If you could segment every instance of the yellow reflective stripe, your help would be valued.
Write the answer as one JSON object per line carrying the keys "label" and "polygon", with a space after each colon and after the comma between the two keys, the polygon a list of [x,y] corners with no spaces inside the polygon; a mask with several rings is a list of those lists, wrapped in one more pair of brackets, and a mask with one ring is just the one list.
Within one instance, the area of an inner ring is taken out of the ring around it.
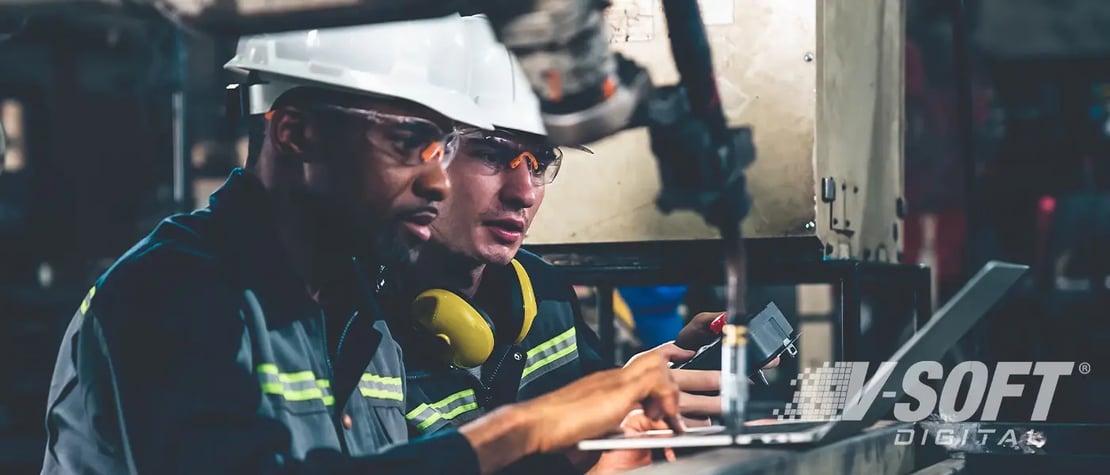
{"label": "yellow reflective stripe", "polygon": [[575,335],[575,328],[572,328],[562,333],[531,349],[527,352],[527,356],[530,358],[541,352],[566,340]]}
{"label": "yellow reflective stripe", "polygon": [[278,380],[284,383],[293,383],[310,381],[317,380],[313,371],[302,371],[295,373],[284,373],[278,374]]}
{"label": "yellow reflective stripe", "polygon": [[417,429],[422,432],[432,425],[440,420],[441,418],[439,413],[435,413],[432,417],[422,422],[417,424]]}
{"label": "yellow reflective stripe", "polygon": [[[473,389],[465,389],[450,395],[440,400],[430,404],[421,404],[405,415],[407,419],[417,421],[417,427],[421,432],[435,423],[440,420],[451,420],[464,413],[478,408],[475,393]],[[445,413],[439,411],[462,399],[467,399],[471,400]],[[426,411],[432,414],[426,418],[419,417]]]}
{"label": "yellow reflective stripe", "polygon": [[[277,365],[272,363],[265,363],[255,366],[261,378],[260,385],[263,393],[281,396],[288,401],[307,401],[319,398],[326,406],[334,405],[334,398],[330,393],[330,381],[325,379],[317,379],[313,371],[301,371],[293,373],[281,373]],[[302,383],[315,383],[315,387],[304,388]],[[303,389],[292,389],[286,386],[295,384]]]}
{"label": "yellow reflective stripe", "polygon": [[362,381],[371,382],[376,382],[386,384],[392,384],[401,385],[401,377],[386,377],[373,374],[369,373],[364,373],[361,379]]}
{"label": "yellow reflective stripe", "polygon": [[364,373],[358,386],[361,395],[365,397],[401,401],[405,399],[402,390],[402,377],[389,377],[368,373]]}
{"label": "yellow reflective stripe", "polygon": [[[452,420],[462,414],[478,408],[478,404],[476,401],[465,404],[455,408],[445,413],[439,412],[436,407],[441,408],[462,397],[468,392],[473,394],[473,390],[465,390],[448,397],[431,405],[422,403],[405,415],[406,419],[417,422],[417,429],[423,431],[437,422],[441,420]],[[425,418],[418,417],[425,413],[431,413]]]}
{"label": "yellow reflective stripe", "polygon": [[478,406],[477,402],[464,405],[458,407],[442,416],[445,419],[450,420],[465,412],[476,409]]}
{"label": "yellow reflective stripe", "polygon": [[410,420],[413,419],[420,413],[427,409],[431,409],[427,404],[422,403],[406,414],[405,417]]}
{"label": "yellow reflective stripe", "polygon": [[[334,396],[331,395],[329,390],[323,397],[323,401],[326,406],[330,406],[334,404]],[[325,379],[321,380],[317,380],[316,383],[318,388],[321,388],[321,390],[330,389],[330,381]]]}
{"label": "yellow reflective stripe", "polygon": [[474,396],[475,394],[473,389],[466,389],[453,394],[441,400],[431,404],[431,407],[438,409],[441,409],[453,402],[464,397],[470,396]]}
{"label": "yellow reflective stripe", "polygon": [[322,399],[324,395],[319,388],[309,388],[311,389],[295,390],[285,390],[283,396],[290,401],[302,401],[314,399]]}
{"label": "yellow reflective stripe", "polygon": [[403,394],[399,391],[392,391],[359,387],[362,396],[382,399],[386,399],[399,401],[403,401]]}
{"label": "yellow reflective stripe", "polygon": [[577,347],[576,343],[575,343],[532,364],[525,368],[522,374],[522,378],[527,376],[533,372],[554,361],[576,351]]}
{"label": "yellow reflective stripe", "polygon": [[94,296],[96,292],[96,288],[94,285],[88,292],[86,296],[82,301],[79,309],[81,314],[84,315],[88,310],[91,304],[91,301]]}
{"label": "yellow reflective stripe", "polygon": [[[277,376],[278,381],[285,383],[294,383],[312,381],[317,379],[313,371],[302,371],[294,373],[280,373],[276,364],[259,364],[256,369],[259,373]],[[329,384],[327,380],[317,380]]]}
{"label": "yellow reflective stripe", "polygon": [[438,412],[434,412],[432,416],[429,417],[425,420],[417,424],[417,430],[423,431],[435,423],[442,419],[442,414]]}

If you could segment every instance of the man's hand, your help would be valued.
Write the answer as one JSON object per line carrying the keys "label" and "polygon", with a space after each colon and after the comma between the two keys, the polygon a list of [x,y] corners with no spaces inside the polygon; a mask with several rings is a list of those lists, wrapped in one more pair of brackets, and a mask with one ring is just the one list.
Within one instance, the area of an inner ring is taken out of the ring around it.
{"label": "man's hand", "polygon": [[681,432],[678,405],[679,391],[663,356],[656,354],[646,354],[620,369],[599,372],[581,379],[559,390],[521,404],[519,409],[529,418],[535,428],[535,451],[547,453],[558,452],[586,438],[601,436],[615,429],[632,410],[640,408],[649,420],[662,422],[666,427]]}
{"label": "man's hand", "polygon": [[685,370],[677,369],[672,371],[673,376],[678,384],[681,391],[679,404],[681,414],[686,417],[703,418],[720,415],[722,411],[722,405],[720,397],[692,393],[714,393],[720,391],[720,371],[692,370]]}
{"label": "man's hand", "polygon": [[[719,397],[690,394],[690,392],[712,392],[719,391],[720,371],[707,371],[672,369],[672,375],[681,392],[679,403],[680,413],[685,416],[698,417],[704,417],[721,414],[721,405]],[[687,361],[694,355],[696,351],[680,348],[673,342],[669,342],[660,345],[650,350],[634,355],[625,366],[630,365],[639,358],[645,355],[651,354],[659,356],[672,363],[681,363]]]}
{"label": "man's hand", "polygon": [[719,331],[715,331],[712,326],[714,320],[723,314],[723,312],[703,312],[695,315],[680,331],[676,337],[674,343],[680,348],[692,350],[696,350],[705,345],[712,343],[719,336]]}
{"label": "man's hand", "polygon": [[696,351],[678,347],[673,340],[660,345],[649,350],[638,353],[632,356],[625,365],[626,367],[631,364],[640,357],[647,354],[654,354],[662,357],[666,361],[673,364],[683,363],[693,357]]}
{"label": "man's hand", "polygon": [[[680,411],[683,416],[698,418],[720,415],[722,410],[720,398],[716,396],[708,396],[691,393],[711,393],[720,391],[720,371],[689,370],[675,369],[672,374],[681,391],[680,400]],[[713,328],[713,322],[721,316],[722,312],[704,312],[698,314],[684,327],[675,341],[669,342],[633,356],[629,363],[644,355],[651,353],[659,355],[674,364],[685,362],[694,356],[698,348],[710,343],[719,336]],[[776,358],[762,369],[777,367],[780,359]],[[680,344],[679,339],[685,342]]]}
{"label": "man's hand", "polygon": [[589,437],[601,436],[613,431],[627,415],[638,407],[643,408],[644,415],[653,421],[661,421],[668,427],[680,432],[682,427],[678,420],[678,387],[669,371],[664,355],[648,354],[622,368],[596,373],[585,377],[556,391],[522,404],[522,410],[533,418],[538,429],[536,436],[537,451],[547,453],[557,452]]}
{"label": "man's hand", "polygon": [[537,453],[556,453],[566,450],[581,440],[602,436],[615,430],[626,416],[635,409],[641,408],[645,417],[679,433],[683,431],[678,409],[679,392],[662,355],[648,354],[623,368],[597,372],[562,388],[530,401],[504,406],[462,427],[460,432],[474,448],[483,473],[492,473],[526,455]]}
{"label": "man's hand", "polygon": [[[633,449],[631,450],[613,450],[604,452],[593,467],[587,473],[591,475],[618,473],[652,464],[652,451],[647,449]],[[636,410],[629,414],[621,424],[621,430],[626,435],[632,435],[641,434],[650,430],[665,429],[669,428],[661,421],[657,421],[646,417],[642,411]],[[675,461],[675,455],[672,449],[668,448],[663,450],[667,461]]]}

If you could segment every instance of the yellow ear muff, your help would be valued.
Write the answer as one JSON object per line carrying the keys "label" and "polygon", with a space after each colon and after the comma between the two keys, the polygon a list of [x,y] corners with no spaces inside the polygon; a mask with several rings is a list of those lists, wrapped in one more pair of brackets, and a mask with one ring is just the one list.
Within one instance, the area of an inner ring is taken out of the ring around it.
{"label": "yellow ear muff", "polygon": [[448,350],[447,357],[449,363],[460,368],[471,368],[479,366],[489,358],[494,346],[494,336],[488,322],[472,305],[459,295],[443,289],[432,289],[422,292],[417,296],[412,305],[413,314],[417,323],[445,344]]}
{"label": "yellow ear muff", "polygon": [[533,287],[529,277],[523,266],[516,259],[512,259],[511,265],[515,272],[519,286],[519,290],[522,303],[522,319],[521,330],[514,343],[520,343],[527,335],[538,312],[538,306],[536,301]]}

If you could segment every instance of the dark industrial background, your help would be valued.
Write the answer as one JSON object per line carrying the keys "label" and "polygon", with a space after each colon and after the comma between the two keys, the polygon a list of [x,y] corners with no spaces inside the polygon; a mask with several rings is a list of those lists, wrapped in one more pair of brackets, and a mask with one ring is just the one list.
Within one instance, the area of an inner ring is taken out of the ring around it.
{"label": "dark industrial background", "polygon": [[[969,356],[987,360],[1063,360],[1090,362],[1094,372],[1062,386],[1051,414],[1052,420],[1109,422],[1110,412],[1101,399],[1110,387],[1110,253],[1105,246],[1110,230],[1110,1],[957,1],[907,0],[905,262],[926,262],[937,270],[941,302],[988,258],[1032,264],[1031,282],[982,323],[962,347]],[[42,457],[44,404],[60,335],[97,274],[167,214],[193,209],[240,159],[241,134],[227,126],[223,86],[235,79],[220,68],[234,51],[234,42],[185,33],[156,15],[123,17],[91,6],[37,11],[0,9],[0,104],[9,134],[9,151],[0,168],[0,413],[0,473],[35,473]],[[752,289],[770,296],[789,314],[794,307],[792,291]]]}

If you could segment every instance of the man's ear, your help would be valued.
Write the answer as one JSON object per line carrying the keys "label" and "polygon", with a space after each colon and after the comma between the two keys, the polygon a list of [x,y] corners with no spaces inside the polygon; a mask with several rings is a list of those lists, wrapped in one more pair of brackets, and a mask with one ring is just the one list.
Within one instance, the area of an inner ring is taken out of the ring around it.
{"label": "man's ear", "polygon": [[295,157],[306,162],[313,161],[319,137],[315,121],[311,115],[297,108],[289,106],[267,112],[268,126],[268,134],[272,139],[274,145],[281,154]]}

